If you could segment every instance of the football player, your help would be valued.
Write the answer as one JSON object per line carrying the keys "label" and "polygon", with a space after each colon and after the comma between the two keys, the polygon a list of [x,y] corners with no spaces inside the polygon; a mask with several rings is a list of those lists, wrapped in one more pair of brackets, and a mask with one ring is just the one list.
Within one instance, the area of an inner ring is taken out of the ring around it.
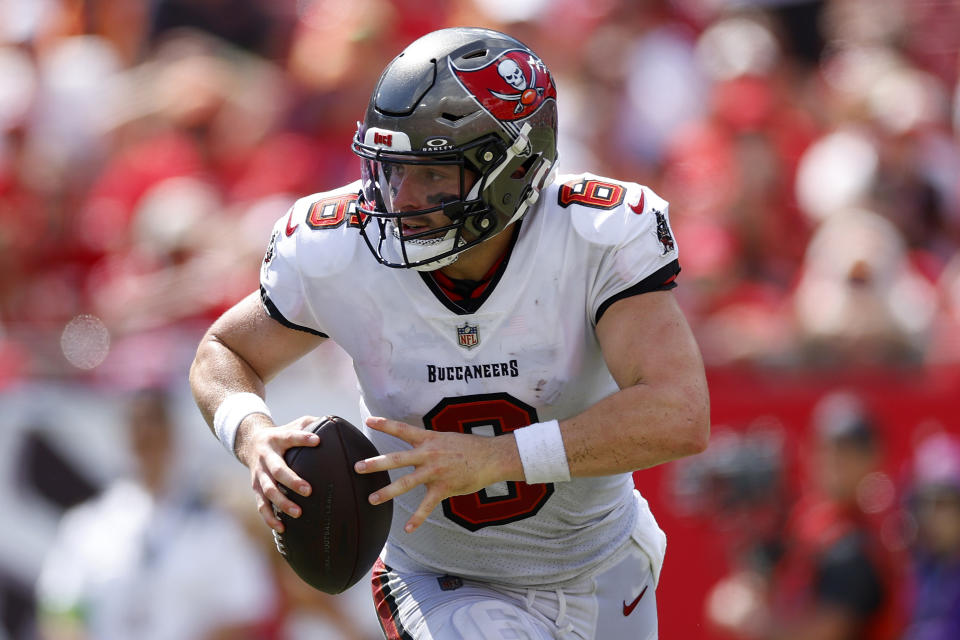
{"label": "football player", "polygon": [[367,433],[383,455],[357,463],[358,474],[389,469],[392,482],[369,497],[372,503],[394,500],[393,528],[373,574],[373,598],[388,639],[519,638],[657,638],[656,589],[665,550],[665,536],[632,481],[632,472],[704,450],[709,435],[708,396],[701,356],[672,291],[680,267],[666,202],[646,187],[586,173],[556,177],[557,89],[549,70],[534,52],[512,37],[491,30],[453,27],[417,39],[384,69],[352,145],[363,164],[359,182],[299,199],[274,228],[262,267],[260,288],[215,321],[200,345],[190,376],[199,408],[220,439],[249,469],[261,516],[275,531],[283,528],[274,508],[297,518],[300,509],[279,490],[281,485],[305,495],[310,488],[285,465],[282,455],[290,447],[316,445],[316,436],[301,430],[311,417],[276,426],[263,399],[265,381],[328,338],[351,355],[358,378]]}

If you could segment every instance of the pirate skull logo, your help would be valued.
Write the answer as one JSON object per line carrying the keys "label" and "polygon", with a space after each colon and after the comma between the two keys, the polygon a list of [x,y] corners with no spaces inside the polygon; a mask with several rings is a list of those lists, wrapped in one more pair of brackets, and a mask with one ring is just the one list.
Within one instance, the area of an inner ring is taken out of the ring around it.
{"label": "pirate skull logo", "polygon": [[514,121],[531,116],[547,100],[556,99],[556,88],[547,67],[532,53],[515,49],[504,52],[493,61],[479,68],[467,69],[457,67],[453,60],[450,61],[451,68],[462,85],[471,94],[495,117],[502,121]]}
{"label": "pirate skull logo", "polygon": [[519,91],[524,91],[527,87],[526,79],[520,66],[513,59],[507,58],[500,62],[497,68],[500,75],[506,82]]}
{"label": "pirate skull logo", "polygon": [[529,57],[529,64],[531,77],[528,83],[521,67],[516,61],[510,58],[503,59],[497,67],[498,74],[512,87],[517,89],[520,93],[508,94],[490,90],[491,94],[502,100],[513,101],[517,102],[513,113],[520,113],[525,107],[534,103],[544,92],[544,88],[536,86],[537,82],[537,66],[541,63],[533,57]]}

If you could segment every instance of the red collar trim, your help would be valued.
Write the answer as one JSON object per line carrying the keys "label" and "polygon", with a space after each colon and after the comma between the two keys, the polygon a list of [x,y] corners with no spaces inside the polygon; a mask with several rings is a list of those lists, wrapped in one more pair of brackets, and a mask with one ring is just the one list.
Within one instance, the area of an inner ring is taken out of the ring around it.
{"label": "red collar trim", "polygon": [[477,281],[476,286],[464,296],[463,280],[455,280],[447,276],[438,270],[430,273],[436,283],[447,297],[453,301],[461,301],[467,299],[475,299],[481,297],[492,281],[499,268],[503,263],[510,251],[509,247],[496,261],[486,273],[481,280]]}

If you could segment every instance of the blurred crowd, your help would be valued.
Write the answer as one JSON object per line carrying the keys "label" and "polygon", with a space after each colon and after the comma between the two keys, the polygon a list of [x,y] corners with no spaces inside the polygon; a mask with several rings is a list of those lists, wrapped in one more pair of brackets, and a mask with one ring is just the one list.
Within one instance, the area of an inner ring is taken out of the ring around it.
{"label": "blurred crowd", "polygon": [[[860,391],[838,388],[813,395],[811,406],[795,407],[782,415],[798,422],[790,427],[759,409],[746,426],[716,425],[707,452],[670,464],[658,493],[644,476],[636,480],[658,505],[660,518],[678,518],[705,523],[697,541],[682,538],[678,519],[669,527],[674,584],[658,595],[663,636],[715,640],[954,640],[960,636],[960,436],[946,421],[897,417]],[[101,438],[110,447],[125,450],[131,465],[94,486],[65,458],[54,455],[62,441],[34,439],[20,463],[21,491],[31,490],[61,508],[35,574],[26,584],[0,569],[0,637],[21,640],[291,640],[370,640],[381,637],[365,581],[340,596],[328,596],[307,586],[287,567],[255,510],[247,487],[207,468],[202,478],[188,472],[184,457],[187,450],[167,389],[146,388],[112,397],[118,406],[116,438]],[[702,546],[715,561],[711,567],[699,566],[690,546]],[[691,590],[692,572],[708,575],[708,583]]]}
{"label": "blurred crowd", "polygon": [[[214,317],[257,286],[258,267],[273,223],[296,198],[353,181],[360,171],[349,144],[379,72],[406,44],[429,30],[452,25],[490,26],[517,36],[538,52],[553,72],[559,95],[561,172],[592,172],[648,185],[671,202],[671,221],[681,252],[680,298],[710,368],[738,365],[796,370],[953,368],[960,364],[960,0],[0,0],[0,391],[34,380],[80,382],[111,390],[182,384],[198,339]],[[960,444],[945,432],[915,444],[903,479],[877,476],[879,441],[863,424],[832,418],[811,422],[809,496],[768,492],[779,487],[776,436],[732,444],[722,434],[692,467],[679,467],[697,500],[717,499],[709,511],[751,539],[728,539],[734,571],[714,588],[705,606],[715,633],[737,638],[772,638],[771,622],[800,617],[792,637],[804,637],[801,622],[824,624],[806,637],[822,638],[827,624],[808,607],[823,602],[853,615],[857,629],[909,629],[912,640],[960,637],[960,623],[942,614],[960,612]],[[157,590],[185,591],[175,574],[150,573],[154,553],[178,554],[177,546],[157,550],[147,532],[156,526],[191,531],[199,542],[235,515],[165,482],[162,399],[138,395],[130,407],[131,458],[143,464],[138,481],[109,486],[61,523],[60,553],[38,585],[41,630],[51,638],[82,638],[84,596],[114,597],[147,574]],[[249,559],[236,583],[271,584],[271,593],[231,593],[232,602],[194,601],[206,637],[296,637],[286,612],[297,607],[311,611],[347,638],[370,638],[369,627],[350,626],[337,605],[298,590],[298,584],[247,546],[263,539],[261,530],[224,552]],[[129,565],[98,566],[104,541],[85,513],[111,513],[118,495],[138,508],[121,510]],[[872,521],[892,508],[903,487],[895,544],[879,543],[910,558],[876,559]],[[872,617],[896,601],[899,620]],[[884,509],[863,499],[886,495]],[[146,620],[118,618],[116,628]],[[836,537],[818,537],[828,523]],[[891,580],[910,587],[890,592]],[[138,434],[153,443],[138,449]],[[208,618],[222,612],[221,628]]]}
{"label": "blurred crowd", "polygon": [[945,640],[960,637],[960,436],[930,423],[910,436],[912,452],[897,451],[894,435],[907,425],[883,417],[862,393],[839,388],[818,398],[794,443],[775,420],[757,420],[741,429],[717,428],[707,453],[680,461],[673,467],[672,490],[677,506],[687,517],[709,519],[713,548],[726,558],[724,575],[709,587],[703,602],[704,621],[712,640]]}
{"label": "blurred crowd", "polygon": [[[380,636],[366,584],[334,597],[315,590],[298,578],[275,549],[275,541],[259,519],[245,484],[230,482],[209,471],[202,480],[189,473],[182,457],[189,447],[179,427],[171,392],[157,387],[145,387],[118,397],[117,436],[110,443],[125,453],[131,463],[79,499],[76,490],[58,520],[23,608],[15,612],[0,607],[0,637],[21,640],[303,640],[314,638],[333,640],[371,640]],[[70,492],[63,484],[48,485],[47,498],[64,503]],[[9,602],[10,582],[0,580],[0,600]],[[48,458],[44,474],[56,476],[58,469]]]}
{"label": "blurred crowd", "polygon": [[682,299],[709,365],[804,366],[938,364],[960,361],[960,53],[960,3],[950,0],[370,0],[2,0],[0,15],[0,382],[79,375],[116,385],[177,375],[201,327],[254,286],[270,225],[296,197],[334,187],[356,178],[358,165],[348,145],[380,69],[408,42],[430,29],[463,23],[501,28],[530,44],[550,66],[560,91],[561,171],[587,171],[649,185],[671,201],[672,224],[683,254]]}

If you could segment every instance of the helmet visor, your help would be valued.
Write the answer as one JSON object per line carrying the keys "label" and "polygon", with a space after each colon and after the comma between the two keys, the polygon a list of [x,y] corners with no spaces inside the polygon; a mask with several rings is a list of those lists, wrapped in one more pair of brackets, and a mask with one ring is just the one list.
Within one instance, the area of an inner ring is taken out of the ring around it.
{"label": "helmet visor", "polygon": [[359,133],[352,150],[361,158],[361,190],[358,206],[363,221],[360,230],[370,249],[381,263],[394,267],[433,269],[456,260],[459,253],[483,241],[496,230],[492,212],[480,196],[483,181],[460,149],[441,153],[428,153],[391,149],[359,142]]}
{"label": "helmet visor", "polygon": [[452,222],[462,216],[462,206],[450,206],[468,200],[468,192],[475,181],[475,176],[456,160],[437,162],[435,158],[425,159],[413,157],[397,158],[363,158],[361,170],[363,199],[370,210],[365,212],[369,215],[408,218],[443,211]]}

